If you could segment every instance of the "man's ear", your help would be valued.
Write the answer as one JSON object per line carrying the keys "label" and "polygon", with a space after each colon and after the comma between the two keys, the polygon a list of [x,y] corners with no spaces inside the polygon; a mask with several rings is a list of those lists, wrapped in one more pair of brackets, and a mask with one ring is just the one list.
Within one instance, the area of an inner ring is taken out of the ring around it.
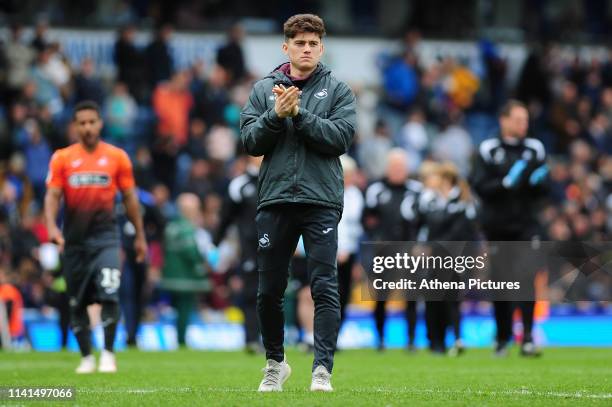
{"label": "man's ear", "polygon": [[322,41],[321,43],[321,57],[324,53],[325,49]]}
{"label": "man's ear", "polygon": [[286,40],[285,42],[283,42],[282,46],[282,50],[285,55],[288,55],[288,45]]}

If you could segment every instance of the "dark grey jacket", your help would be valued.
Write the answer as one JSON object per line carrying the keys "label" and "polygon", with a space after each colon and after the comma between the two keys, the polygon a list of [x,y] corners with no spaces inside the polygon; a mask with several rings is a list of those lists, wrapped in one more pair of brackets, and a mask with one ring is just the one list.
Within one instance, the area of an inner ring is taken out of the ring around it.
{"label": "dark grey jacket", "polygon": [[248,101],[241,113],[241,138],[247,153],[256,156],[265,155],[259,175],[258,188],[258,208],[279,203],[305,203],[331,207],[343,210],[343,172],[338,157],[347,151],[353,139],[356,123],[355,98],[349,86],[335,78],[327,67],[320,63],[302,89],[299,113],[296,117],[282,119],[277,116],[274,110],[275,99],[272,89],[275,84],[293,85],[291,81],[283,72],[276,70],[255,84]]}

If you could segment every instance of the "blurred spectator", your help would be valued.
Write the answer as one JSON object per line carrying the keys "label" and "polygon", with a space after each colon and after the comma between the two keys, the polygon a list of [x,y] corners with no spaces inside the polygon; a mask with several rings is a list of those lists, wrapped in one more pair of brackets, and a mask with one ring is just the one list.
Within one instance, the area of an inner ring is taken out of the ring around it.
{"label": "blurred spectator", "polygon": [[5,268],[0,265],[0,302],[4,309],[0,311],[1,312],[5,312],[8,318],[8,328],[10,339],[0,335],[0,343],[4,349],[4,347],[10,347],[11,344],[4,343],[7,341],[11,341],[25,334],[22,312],[23,314],[23,298],[17,287],[11,282],[8,274]]}
{"label": "blurred spectator", "polygon": [[9,40],[4,46],[4,56],[7,66],[6,70],[7,102],[10,104],[21,91],[21,89],[28,80],[29,65],[35,60],[35,54],[33,50],[21,42],[22,27],[16,24],[11,27],[11,36]]}
{"label": "blurred spectator", "polygon": [[446,58],[443,63],[444,69],[447,74],[446,91],[453,106],[465,109],[472,105],[474,97],[480,86],[479,80],[476,76],[467,66],[460,64],[453,58]]}
{"label": "blurred spectator", "polygon": [[550,117],[551,125],[557,136],[555,148],[557,153],[566,153],[568,147],[571,142],[580,136],[580,126],[577,120],[577,114],[578,90],[576,84],[570,81],[565,81],[562,85],[560,91],[558,91],[550,110]]}
{"label": "blurred spectator", "polygon": [[242,47],[242,42],[244,38],[244,30],[240,24],[234,24],[228,32],[227,43],[218,49],[217,53],[216,62],[219,65],[227,71],[229,77],[229,81],[233,84],[240,82],[247,74]]}
{"label": "blurred spectator", "polygon": [[461,176],[466,177],[469,173],[472,155],[474,147],[470,135],[461,123],[461,114],[459,109],[450,109],[447,115],[441,121],[441,130],[434,139],[431,146],[431,155],[438,161],[442,162],[449,161],[456,165]]}
{"label": "blurred spectator", "polygon": [[0,169],[0,189],[2,196],[0,200],[11,218],[14,225],[26,215],[34,195],[31,183],[25,172],[26,163],[23,155],[19,153],[14,153],[11,157],[8,164],[8,168],[4,169]]}
{"label": "blurred spectator", "polygon": [[399,140],[399,145],[407,152],[408,156],[409,170],[412,172],[416,172],[420,165],[429,146],[429,140],[425,126],[426,122],[424,114],[420,109],[416,108],[408,115],[408,120],[401,128],[398,140]]}
{"label": "blurred spectator", "polygon": [[218,125],[214,125],[208,133],[206,145],[207,151],[210,158],[222,162],[228,161],[233,158],[235,154],[236,143],[238,136],[233,130],[226,126]]}
{"label": "blurred spectator", "polygon": [[153,164],[150,151],[146,146],[139,146],[136,151],[133,164],[134,175],[136,183],[138,186],[148,191],[151,191],[156,182],[153,168]]}
{"label": "blurred spectator", "polygon": [[198,118],[193,118],[190,123],[190,133],[188,143],[185,150],[189,156],[193,159],[204,159],[208,158],[208,155],[205,144],[205,140],[207,129],[206,123],[202,119]]}
{"label": "blurred spectator", "polygon": [[360,142],[358,150],[359,161],[369,180],[380,180],[384,175],[387,169],[381,164],[386,162],[386,158],[393,145],[387,124],[383,120],[379,119],[376,123],[373,136],[366,138]]}
{"label": "blurred spectator", "polygon": [[96,75],[94,61],[90,58],[84,58],[81,63],[81,68],[79,73],[74,78],[74,102],[77,103],[86,100],[92,100],[102,107],[104,100],[104,89],[101,80]]}
{"label": "blurred spectator", "polygon": [[224,123],[224,113],[225,107],[229,102],[229,95],[227,91],[228,77],[227,72],[218,65],[213,67],[206,82],[201,76],[202,72],[194,78],[195,85],[192,82],[194,102],[193,116],[201,118],[210,126],[217,124]]}
{"label": "blurred spectator", "polygon": [[38,52],[42,52],[49,44],[47,37],[48,26],[48,22],[44,19],[37,22],[35,28],[34,33],[34,37],[31,42],[31,47]]}
{"label": "blurred spectator", "polygon": [[212,191],[212,186],[209,178],[210,174],[210,167],[208,162],[202,159],[198,159],[193,162],[191,167],[187,184],[184,188],[185,192],[189,192],[196,195],[203,201],[208,194]]}
{"label": "blurred spectator", "polygon": [[43,52],[49,52],[48,60],[46,62],[43,67],[47,77],[62,91],[68,91],[64,88],[68,85],[71,78],[71,71],[68,63],[61,51],[61,46],[59,42],[50,43]]}
{"label": "blurred spectator", "polygon": [[170,48],[170,42],[173,30],[172,26],[168,24],[164,24],[156,30],[154,40],[146,47],[146,66],[149,77],[149,86],[153,89],[161,82],[170,79],[174,72],[174,65]]}
{"label": "blurred spectator", "polygon": [[407,50],[400,56],[383,58],[382,67],[383,94],[381,102],[381,107],[384,113],[390,129],[392,137],[395,137],[400,128],[406,114],[411,107],[416,98],[419,91],[419,73],[416,55],[412,52]]}
{"label": "blurred spectator", "polygon": [[[52,48],[48,47],[38,54],[37,60],[30,72],[31,77],[35,85],[35,100],[38,105],[47,107],[53,115],[59,114],[63,108],[63,102],[58,84],[55,80],[59,79],[53,76],[56,72],[57,62],[52,61],[54,53]],[[58,77],[64,74],[61,72]],[[57,72],[62,71],[60,68]]]}
{"label": "blurred spectator", "polygon": [[179,211],[179,217],[169,223],[165,229],[163,277],[161,283],[162,288],[172,293],[172,302],[177,311],[177,323],[178,343],[183,347],[186,343],[186,336],[187,326],[191,313],[195,310],[197,293],[209,291],[210,286],[205,265],[206,253],[202,253],[197,237],[197,232],[202,223],[202,217],[199,197],[192,194],[181,194],[177,200]]}
{"label": "blurred spectator", "polygon": [[135,129],[134,127],[136,118],[138,111],[138,107],[133,97],[129,94],[127,86],[120,82],[116,82],[109,97],[108,97],[104,106],[105,116],[105,128],[108,133],[109,141],[114,144],[133,152],[133,147],[131,144]]}
{"label": "blurred spectator", "polygon": [[117,69],[117,80],[126,84],[132,96],[140,103],[144,102],[147,96],[147,88],[146,75],[143,73],[147,67],[143,53],[137,48],[134,42],[136,33],[136,29],[132,25],[127,25],[119,30],[117,41],[114,48],[114,58]]}
{"label": "blurred spectator", "polygon": [[[47,169],[52,153],[50,146],[43,136],[40,128],[36,120],[32,119],[27,119],[25,127],[28,139],[23,141],[22,150],[24,154],[26,163],[30,163],[26,168],[26,176],[30,179],[33,189],[35,199],[38,204],[42,206],[45,190],[45,182],[47,174]],[[37,165],[32,165],[33,162]]]}
{"label": "blurred spectator", "polygon": [[158,134],[163,137],[169,137],[179,147],[184,146],[187,141],[189,130],[189,112],[193,105],[193,98],[189,91],[188,86],[191,78],[189,71],[179,71],[173,75],[170,81],[160,83],[156,88],[153,94],[153,106],[158,118]]}

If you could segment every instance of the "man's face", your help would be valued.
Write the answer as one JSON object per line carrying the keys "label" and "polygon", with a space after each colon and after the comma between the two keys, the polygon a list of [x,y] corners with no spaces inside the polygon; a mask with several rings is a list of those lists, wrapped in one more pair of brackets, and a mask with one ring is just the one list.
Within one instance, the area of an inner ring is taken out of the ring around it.
{"label": "man's face", "polygon": [[79,138],[86,147],[94,147],[98,141],[103,124],[102,120],[99,115],[95,110],[86,109],[77,112],[74,119]]}
{"label": "man's face", "polygon": [[528,131],[529,119],[527,109],[519,106],[516,106],[511,109],[509,116],[502,116],[500,120],[502,135],[515,138],[522,139],[526,137]]}
{"label": "man's face", "polygon": [[303,33],[299,33],[293,38],[287,39],[283,44],[283,50],[288,57],[292,65],[299,69],[301,71],[309,71],[314,69],[317,65],[324,51],[323,45],[321,39],[316,33],[305,32]]}
{"label": "man's face", "polygon": [[393,185],[398,185],[402,184],[407,181],[408,175],[407,160],[405,155],[399,154],[390,154],[388,158],[386,176],[388,181]]}

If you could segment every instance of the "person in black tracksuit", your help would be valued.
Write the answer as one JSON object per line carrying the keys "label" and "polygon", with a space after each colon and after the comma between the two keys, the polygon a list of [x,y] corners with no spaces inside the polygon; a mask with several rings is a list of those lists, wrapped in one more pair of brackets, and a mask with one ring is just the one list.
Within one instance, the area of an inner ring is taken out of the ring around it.
{"label": "person in black tracksuit", "polygon": [[[124,253],[123,262],[123,271],[121,275],[121,283],[119,291],[121,309],[123,314],[128,346],[137,346],[136,337],[139,328],[144,307],[146,302],[144,289],[146,285],[147,267],[146,262],[137,262],[134,248],[135,229],[132,223],[126,218],[124,208],[118,204],[116,208],[120,228],[122,248]],[[143,216],[143,220],[148,241],[159,241],[162,237],[162,233],[165,226],[165,219],[161,213],[155,206],[153,196],[148,192],[138,188],[137,195]]]}
{"label": "person in black tracksuit", "polygon": [[335,77],[329,68],[319,62],[323,52],[322,39],[324,28],[322,20],[315,15],[295,15],[284,24],[285,38],[283,48],[290,61],[280,65],[270,74],[255,84],[248,100],[241,113],[241,138],[247,154],[255,156],[264,156],[258,183],[258,201],[256,221],[258,237],[257,265],[259,274],[257,309],[267,362],[259,391],[279,391],[290,372],[284,356],[284,334],[283,297],[288,282],[289,264],[301,234],[304,242],[312,295],[315,304],[313,382],[310,390],[332,391],[330,380],[339,326],[340,314],[337,274],[337,226],[343,211],[343,174],[339,157],[347,152],[353,140],[356,124],[355,96],[349,86]]}
{"label": "person in black tracksuit", "polygon": [[[545,197],[548,172],[545,149],[539,140],[526,137],[528,129],[528,112],[526,106],[518,101],[511,100],[502,108],[500,116],[500,136],[483,141],[479,147],[471,176],[471,183],[482,203],[482,227],[487,239],[491,241],[536,241],[541,239],[540,227],[537,220],[537,215],[541,199]],[[496,353],[500,356],[507,354],[507,348],[512,338],[512,315],[515,303],[496,301],[494,305],[497,328],[497,336]],[[523,325],[523,341],[520,354],[527,356],[539,355],[539,351],[534,345],[532,335],[535,301],[523,301],[518,304],[521,310]]]}
{"label": "person in black tracksuit", "polygon": [[257,235],[255,221],[257,209],[257,183],[261,159],[257,157],[249,157],[248,165],[245,173],[235,178],[230,182],[225,203],[222,210],[220,224],[214,239],[214,243],[217,247],[225,236],[228,229],[233,223],[237,226],[239,237],[241,258],[237,277],[241,283],[239,303],[244,314],[244,322],[246,345],[247,352],[258,352],[260,345],[260,336],[257,321],[256,303],[257,298],[258,275],[256,266],[257,256]]}
{"label": "person in black tracksuit", "polygon": [[[366,190],[365,206],[363,216],[364,229],[370,240],[375,241],[411,241],[416,239],[416,221],[414,209],[423,185],[420,182],[408,179],[407,158],[405,151],[397,148],[391,150],[387,157],[387,170],[385,179],[373,183]],[[414,344],[416,328],[416,301],[406,301],[406,318],[408,329],[408,350],[414,350]],[[377,301],[374,313],[376,327],[379,337],[379,350],[384,350],[384,329],[386,317],[386,301]]]}
{"label": "person in black tracksuit", "polygon": [[[466,181],[461,178],[455,165],[448,163],[441,164],[435,163],[429,163],[428,167],[423,166],[421,174],[425,189],[420,195],[416,208],[419,227],[417,241],[430,242],[472,241],[477,238],[476,219],[476,206],[472,198]],[[447,326],[452,326],[455,337],[455,345],[449,350],[449,354],[457,355],[463,351],[463,345],[461,341],[460,320],[460,301],[451,299],[443,301],[426,301],[425,319],[430,343],[430,350],[435,353],[446,353],[445,339]]]}

